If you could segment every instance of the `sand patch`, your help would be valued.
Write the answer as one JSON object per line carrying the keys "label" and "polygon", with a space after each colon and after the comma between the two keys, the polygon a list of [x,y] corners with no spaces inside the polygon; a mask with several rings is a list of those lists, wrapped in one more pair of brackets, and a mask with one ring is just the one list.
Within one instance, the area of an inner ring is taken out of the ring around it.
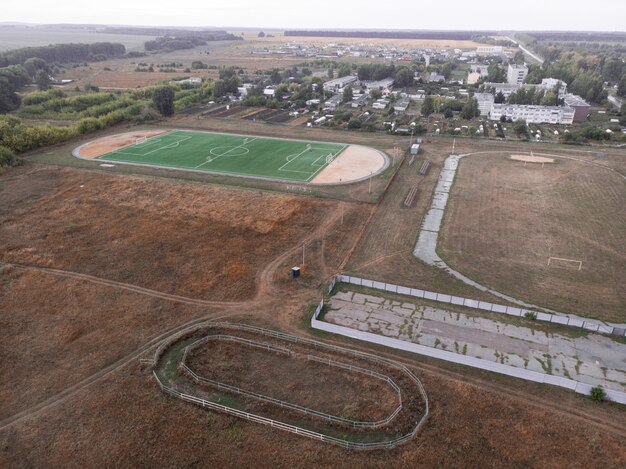
{"label": "sand patch", "polygon": [[552,158],[545,157],[526,155],[510,155],[510,159],[518,161],[526,162],[531,163],[554,163],[556,159]]}
{"label": "sand patch", "polygon": [[346,149],[314,178],[311,182],[315,184],[328,184],[349,182],[368,177],[370,174],[375,175],[387,167],[387,160],[381,152],[368,147],[356,145],[351,145]]}
{"label": "sand patch", "polygon": [[80,148],[80,157],[89,158],[96,158],[108,153],[130,145],[133,145],[138,138],[143,137],[147,137],[149,138],[169,132],[168,130],[153,130],[149,131],[143,130],[139,130],[131,132],[104,137],[88,143],[84,146]]}

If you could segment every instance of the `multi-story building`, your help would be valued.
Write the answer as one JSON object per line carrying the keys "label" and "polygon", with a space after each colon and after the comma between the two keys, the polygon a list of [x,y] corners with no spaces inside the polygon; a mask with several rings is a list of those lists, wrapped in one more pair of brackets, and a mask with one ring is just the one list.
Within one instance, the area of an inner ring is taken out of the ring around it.
{"label": "multi-story building", "polygon": [[564,98],[564,102],[566,106],[572,107],[575,111],[573,122],[584,122],[589,115],[590,105],[586,102],[579,96],[572,94],[567,94]]}
{"label": "multi-story building", "polygon": [[494,102],[494,95],[490,93],[474,93],[474,97],[477,101],[480,112],[480,115],[484,116],[488,115]]}
{"label": "multi-story building", "polygon": [[507,119],[515,121],[519,119],[523,119],[528,123],[540,123],[563,124],[567,125],[572,124],[574,119],[575,109],[568,106],[548,106],[528,105],[498,104],[493,103],[488,117],[492,120],[500,120],[503,116]]}
{"label": "multi-story building", "polygon": [[507,72],[507,83],[521,85],[525,78],[528,73],[528,68],[523,65],[513,64],[509,64]]}
{"label": "multi-story building", "polygon": [[484,84],[486,89],[493,89],[494,94],[502,93],[507,99],[514,92],[521,88],[528,90],[534,87],[537,92],[541,91],[546,92],[553,90],[560,81],[559,94],[558,93],[559,98],[563,98],[567,93],[567,85],[559,80],[548,78],[547,79],[543,79],[541,84],[522,84],[496,83],[488,82]]}

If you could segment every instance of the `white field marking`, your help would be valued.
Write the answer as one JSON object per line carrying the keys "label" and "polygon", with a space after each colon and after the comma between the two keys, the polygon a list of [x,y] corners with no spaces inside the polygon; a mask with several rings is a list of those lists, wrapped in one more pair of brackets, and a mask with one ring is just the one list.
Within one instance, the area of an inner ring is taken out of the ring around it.
{"label": "white field marking", "polygon": [[[308,182],[312,179],[323,169],[329,165],[327,164],[321,166],[316,170],[314,172],[306,181]],[[333,155],[333,161],[346,149],[348,145],[344,145],[343,147],[334,154]]]}
{"label": "white field marking", "polygon": [[193,138],[190,136],[186,136],[188,137],[183,137],[179,140],[176,141],[157,148],[148,152],[144,153],[133,153],[131,152],[117,151],[113,153],[122,154],[136,156],[147,156],[158,151],[165,149],[173,148],[178,147],[180,143]]}
{"label": "white field marking", "polygon": [[[329,151],[329,153],[322,155],[319,157],[313,162],[310,164],[313,166],[322,158],[326,158],[327,156],[332,155],[333,159],[337,157],[337,155],[344,151],[347,146],[348,145],[345,145],[335,153],[331,151]],[[320,151],[328,151],[328,149],[323,148],[319,148]],[[323,162],[322,166],[329,163]]]}
{"label": "white field marking", "polygon": [[[211,156],[207,156],[205,161],[194,168],[196,169],[208,163],[210,163],[221,157],[225,156],[230,152],[238,148],[245,148],[245,145],[251,143],[257,139],[258,138],[254,138],[250,139],[246,139],[241,145],[235,146],[231,148],[225,152],[219,155],[215,155],[212,159]],[[246,148],[248,151],[250,150]]]}
{"label": "white field marking", "polygon": [[[298,154],[294,155],[288,155],[290,156],[294,156],[291,160],[287,160],[287,162],[280,167],[279,166],[278,171],[282,171],[280,170],[287,171],[294,171],[292,170],[284,170],[283,168],[289,164],[294,161],[303,154],[307,152],[308,150],[308,148],[306,148]],[[297,171],[300,172],[302,171]]]}

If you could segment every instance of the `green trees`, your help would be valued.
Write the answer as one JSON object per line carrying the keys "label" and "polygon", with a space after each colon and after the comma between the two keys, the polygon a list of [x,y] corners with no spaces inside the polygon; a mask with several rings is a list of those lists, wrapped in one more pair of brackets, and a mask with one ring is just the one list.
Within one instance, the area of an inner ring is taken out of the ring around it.
{"label": "green trees", "polygon": [[174,90],[170,87],[166,86],[164,87],[156,88],[153,93],[153,102],[156,108],[161,115],[165,117],[168,117],[174,114]]}
{"label": "green trees", "polygon": [[518,137],[528,139],[529,137],[529,133],[526,121],[523,119],[517,119],[513,124],[513,129],[515,133]]}
{"label": "green trees", "polygon": [[19,88],[30,82],[30,77],[22,65],[13,65],[4,68],[0,68],[0,113],[4,113],[12,111],[18,108],[20,104],[20,98],[16,92]]}
{"label": "green trees", "polygon": [[434,102],[432,97],[427,95],[423,102],[421,107],[421,111],[420,111],[423,116],[428,116],[434,112]]}
{"label": "green trees", "polygon": [[603,80],[601,76],[595,73],[578,73],[576,77],[569,87],[569,91],[582,97],[586,100],[591,102],[600,103],[606,100],[607,94],[603,87]]}
{"label": "green trees", "polygon": [[394,82],[395,86],[400,87],[409,87],[413,85],[413,72],[409,68],[405,67],[399,67],[395,73]]}
{"label": "green trees", "polygon": [[343,64],[339,67],[338,72],[338,77],[342,77],[350,75],[351,71],[351,66],[348,64]]}
{"label": "green trees", "polygon": [[0,146],[0,171],[4,167],[12,166],[16,164],[17,160],[13,151],[5,146]]}
{"label": "green trees", "polygon": [[465,119],[469,120],[480,115],[480,111],[479,109],[477,100],[474,98],[470,98],[463,107],[461,111],[461,117]]}
{"label": "green trees", "polygon": [[356,129],[360,129],[362,125],[362,123],[358,118],[354,117],[350,119],[348,123],[348,129],[352,129],[350,130]]}
{"label": "green trees", "polygon": [[621,79],[618,85],[617,94],[622,97],[626,97],[626,75],[624,75]]}
{"label": "green trees", "polygon": [[506,74],[503,69],[499,67],[498,63],[492,62],[488,68],[488,74],[486,80],[488,82],[501,83],[506,81]]}
{"label": "green trees", "polygon": [[265,33],[262,31],[260,31],[257,36],[260,38],[261,38],[265,37]]}
{"label": "green trees", "polygon": [[499,91],[495,96],[494,99],[494,103],[501,104],[501,103],[505,103],[506,99],[505,95],[501,92],[503,91]]}
{"label": "green trees", "polygon": [[51,83],[51,82],[50,78],[46,70],[41,70],[37,73],[35,81],[37,84],[39,89],[41,90],[45,90],[49,88]]}
{"label": "green trees", "polygon": [[353,96],[353,90],[351,86],[346,86],[344,89],[342,99],[344,103],[352,100]]}

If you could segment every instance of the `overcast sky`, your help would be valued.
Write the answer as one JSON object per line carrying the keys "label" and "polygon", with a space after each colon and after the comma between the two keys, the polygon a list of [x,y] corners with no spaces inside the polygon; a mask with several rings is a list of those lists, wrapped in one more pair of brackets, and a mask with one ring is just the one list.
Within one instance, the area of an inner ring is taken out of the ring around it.
{"label": "overcast sky", "polygon": [[148,25],[240,27],[293,29],[310,28],[442,29],[585,30],[626,31],[626,0],[476,0],[407,0],[386,1],[376,0],[302,0],[234,0],[226,1],[204,0],[187,0],[179,2],[160,2],[156,0],[109,0],[101,1],[75,0],[36,0],[20,1],[2,0],[0,11],[0,22],[123,24]]}

